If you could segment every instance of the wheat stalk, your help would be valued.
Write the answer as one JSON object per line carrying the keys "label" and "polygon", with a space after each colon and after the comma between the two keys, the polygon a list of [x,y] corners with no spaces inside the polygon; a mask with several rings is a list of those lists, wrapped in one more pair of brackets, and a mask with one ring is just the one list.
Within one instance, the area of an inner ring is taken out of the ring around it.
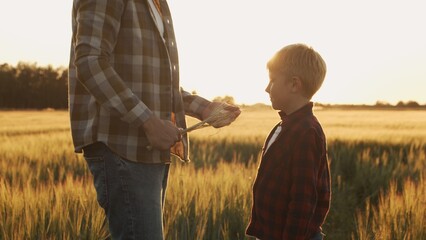
{"label": "wheat stalk", "polygon": [[211,126],[214,124],[218,125],[225,126],[229,124],[233,121],[232,115],[228,113],[230,113],[230,111],[226,110],[226,106],[225,104],[221,104],[213,110],[209,117],[204,120],[197,123],[181,131],[181,134],[183,134],[199,129],[206,127]]}
{"label": "wheat stalk", "polygon": [[[222,103],[217,107],[213,110],[209,117],[208,117],[204,120],[197,123],[187,128],[180,131],[182,135],[192,131],[206,127],[211,126],[214,124],[222,126],[225,126],[231,123],[234,119],[230,113],[230,111],[226,110],[226,105]],[[153,147],[149,145],[145,147],[150,151]]]}

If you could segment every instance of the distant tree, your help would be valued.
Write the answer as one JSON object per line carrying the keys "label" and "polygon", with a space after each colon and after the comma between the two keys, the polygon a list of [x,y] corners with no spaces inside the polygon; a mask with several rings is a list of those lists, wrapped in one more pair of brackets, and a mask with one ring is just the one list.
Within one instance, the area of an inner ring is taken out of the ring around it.
{"label": "distant tree", "polygon": [[1,65],[0,66],[0,106],[5,107],[11,106],[13,103],[13,96],[16,96],[17,92],[15,87],[16,83],[15,81],[16,69],[15,69],[7,64],[3,64]]}
{"label": "distant tree", "polygon": [[413,108],[417,108],[421,106],[418,102],[414,101],[409,101],[404,103],[403,101],[399,101],[396,105],[396,107],[402,107]]}
{"label": "distant tree", "polygon": [[67,77],[68,73],[66,69],[61,68],[55,69],[51,66],[43,67],[39,67],[35,64],[21,63],[20,61],[15,68],[6,64],[0,65],[0,108],[67,108]]}
{"label": "distant tree", "polygon": [[421,105],[415,101],[409,101],[406,103],[406,107],[418,107]]}
{"label": "distant tree", "polygon": [[403,101],[399,101],[396,105],[396,107],[405,107],[405,103]]}
{"label": "distant tree", "polygon": [[219,96],[217,97],[216,97],[212,100],[215,102],[223,102],[234,105],[235,103],[234,98],[231,96],[225,96],[221,97]]}
{"label": "distant tree", "polygon": [[378,107],[390,107],[391,105],[391,104],[385,101],[380,101],[380,100],[376,102],[375,106]]}

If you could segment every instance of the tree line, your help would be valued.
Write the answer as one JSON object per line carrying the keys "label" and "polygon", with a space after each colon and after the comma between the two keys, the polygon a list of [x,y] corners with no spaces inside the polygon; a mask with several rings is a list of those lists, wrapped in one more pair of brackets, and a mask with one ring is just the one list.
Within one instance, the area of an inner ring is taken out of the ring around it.
{"label": "tree line", "polygon": [[53,68],[52,66],[40,67],[35,64],[24,63],[20,62],[15,66],[11,66],[7,64],[0,64],[0,108],[5,109],[42,109],[46,108],[63,109],[67,109],[67,81],[68,71],[64,68]]}
{"label": "tree line", "polygon": [[[65,67],[53,68],[52,66],[40,67],[33,63],[27,63],[20,62],[15,67],[7,64],[0,64],[0,109],[43,109],[47,108],[60,109],[66,109],[68,106],[67,85],[68,71]],[[426,109],[426,105],[421,105],[415,101],[410,101],[406,102],[400,101],[395,105],[382,101],[377,101],[375,105],[337,105],[316,103],[316,106],[328,108],[379,108],[383,109],[396,108],[415,108]],[[213,101],[220,101],[235,104],[233,96],[214,97]]]}

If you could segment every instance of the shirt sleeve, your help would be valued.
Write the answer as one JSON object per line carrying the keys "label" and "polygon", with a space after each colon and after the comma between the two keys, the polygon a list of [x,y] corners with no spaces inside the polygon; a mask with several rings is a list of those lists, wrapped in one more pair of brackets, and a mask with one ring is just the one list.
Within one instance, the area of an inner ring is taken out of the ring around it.
{"label": "shirt sleeve", "polygon": [[181,93],[183,98],[185,111],[185,114],[196,118],[202,120],[202,114],[204,110],[208,107],[211,102],[197,95],[189,93],[182,88],[181,89]]}
{"label": "shirt sleeve", "polygon": [[314,217],[316,203],[317,201],[317,179],[318,167],[320,160],[321,154],[317,144],[317,136],[314,130],[310,129],[304,134],[299,135],[297,139],[295,139],[294,152],[294,159],[292,160],[291,175],[292,182],[290,192],[290,202],[284,231],[283,232],[283,239],[289,239],[300,240],[305,239],[310,236],[306,236],[308,230],[308,226]]}
{"label": "shirt sleeve", "polygon": [[77,12],[76,17],[77,26],[75,36],[75,45],[73,46],[75,53],[75,65],[78,79],[92,95],[101,106],[120,116],[121,119],[133,125],[139,126],[149,118],[152,114],[151,110],[129,89],[110,63],[110,57],[115,46],[120,28],[122,14],[124,10],[124,3],[120,0],[106,0],[102,1],[92,0],[77,1],[74,7]]}

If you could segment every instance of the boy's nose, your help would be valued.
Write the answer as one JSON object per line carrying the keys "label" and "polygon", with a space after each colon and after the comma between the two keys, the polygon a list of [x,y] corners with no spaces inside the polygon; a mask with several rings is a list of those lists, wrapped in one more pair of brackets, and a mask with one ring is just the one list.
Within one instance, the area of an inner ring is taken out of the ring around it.
{"label": "boy's nose", "polygon": [[270,82],[265,89],[265,93],[266,91],[269,95],[270,91],[270,84],[271,86]]}

